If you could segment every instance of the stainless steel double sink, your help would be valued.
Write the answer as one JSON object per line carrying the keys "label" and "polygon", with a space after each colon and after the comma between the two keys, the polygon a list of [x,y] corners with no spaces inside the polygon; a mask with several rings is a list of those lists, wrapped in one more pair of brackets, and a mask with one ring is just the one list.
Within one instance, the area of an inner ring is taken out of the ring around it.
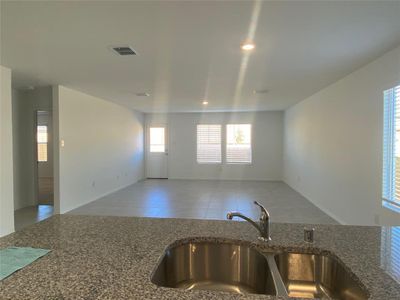
{"label": "stainless steel double sink", "polygon": [[368,294],[355,277],[347,270],[339,259],[331,255],[284,252],[277,253],[260,251],[250,243],[242,242],[228,242],[196,240],[195,239],[169,246],[152,274],[151,281],[158,286],[187,289],[199,289],[231,292],[243,294],[251,293],[281,296],[287,298],[291,297],[354,300],[368,299]]}

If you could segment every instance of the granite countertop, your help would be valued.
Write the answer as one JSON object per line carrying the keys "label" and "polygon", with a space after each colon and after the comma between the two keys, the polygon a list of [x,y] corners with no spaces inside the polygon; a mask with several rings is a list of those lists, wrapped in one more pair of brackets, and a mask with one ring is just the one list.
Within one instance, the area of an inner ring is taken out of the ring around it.
{"label": "granite countertop", "polygon": [[150,276],[165,248],[176,240],[191,237],[215,237],[254,242],[264,249],[278,249],[295,248],[310,251],[326,250],[333,253],[350,268],[370,293],[370,299],[400,299],[400,285],[380,267],[383,251],[381,245],[382,227],[372,227],[329,225],[315,225],[315,242],[311,247],[303,242],[303,224],[272,224],[271,233],[273,239],[267,246],[257,240],[257,231],[250,225],[244,222],[182,219],[166,219],[118,217],[57,215],[51,218],[0,239],[0,248],[11,246],[24,246],[51,249],[49,254],[0,282],[0,299],[229,299],[279,299],[278,297],[262,295],[240,295],[222,292],[202,291],[190,291],[159,287],[150,282]]}

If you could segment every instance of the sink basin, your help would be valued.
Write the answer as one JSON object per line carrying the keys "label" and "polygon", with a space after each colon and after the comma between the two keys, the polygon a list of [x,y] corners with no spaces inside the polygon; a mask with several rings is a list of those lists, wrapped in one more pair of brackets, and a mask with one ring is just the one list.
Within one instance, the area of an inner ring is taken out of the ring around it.
{"label": "sink basin", "polygon": [[365,289],[353,274],[349,272],[340,260],[333,255],[284,252],[279,254],[273,253],[261,253],[247,242],[233,241],[225,241],[206,238],[178,241],[168,247],[152,274],[151,281],[158,286],[191,290],[207,290],[231,292],[241,294],[264,294],[278,296],[285,298],[290,297],[347,300],[366,300],[369,296]]}
{"label": "sink basin", "polygon": [[213,290],[231,292],[242,294],[250,293],[276,295],[275,285],[272,276],[266,257],[253,248],[246,244],[234,244],[223,242],[198,242],[192,241],[167,249],[159,264],[153,274],[151,280],[154,284],[165,287],[178,288],[190,290],[194,289]]}
{"label": "sink basin", "polygon": [[292,253],[283,253],[275,256],[275,261],[283,282],[290,297],[311,298],[333,299],[352,300],[361,300],[368,299],[368,295],[351,275],[336,258],[330,256],[310,254]]}

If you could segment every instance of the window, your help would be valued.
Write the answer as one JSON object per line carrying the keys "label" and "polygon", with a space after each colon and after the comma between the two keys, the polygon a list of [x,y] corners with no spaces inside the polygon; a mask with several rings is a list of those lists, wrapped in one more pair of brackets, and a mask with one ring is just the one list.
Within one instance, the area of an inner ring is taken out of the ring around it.
{"label": "window", "polygon": [[252,163],[251,136],[251,124],[228,124],[227,126],[226,155],[226,159],[227,163]]}
{"label": "window", "polygon": [[400,212],[400,86],[384,91],[384,122],[383,145],[383,176],[382,189],[383,205],[386,207],[394,210]]}
{"label": "window", "polygon": [[221,125],[197,125],[197,163],[221,163]]}
{"label": "window", "polygon": [[400,254],[399,256],[400,250],[400,227],[382,227],[381,232],[381,266],[388,274],[392,276],[395,280],[400,281]]}
{"label": "window", "polygon": [[47,126],[39,125],[41,126],[37,126],[37,158],[38,162],[47,162],[48,158],[47,148],[48,138]]}
{"label": "window", "polygon": [[151,127],[150,130],[150,152],[165,152],[165,128],[163,127]]}

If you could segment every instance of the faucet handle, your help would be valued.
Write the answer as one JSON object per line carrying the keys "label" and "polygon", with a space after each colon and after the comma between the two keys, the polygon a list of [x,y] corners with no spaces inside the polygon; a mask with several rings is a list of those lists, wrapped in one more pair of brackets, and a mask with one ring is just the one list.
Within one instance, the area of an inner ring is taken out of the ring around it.
{"label": "faucet handle", "polygon": [[256,201],[254,201],[254,204],[260,207],[262,214],[261,218],[262,218],[264,214],[264,216],[269,218],[269,214],[265,207],[258,202]]}

